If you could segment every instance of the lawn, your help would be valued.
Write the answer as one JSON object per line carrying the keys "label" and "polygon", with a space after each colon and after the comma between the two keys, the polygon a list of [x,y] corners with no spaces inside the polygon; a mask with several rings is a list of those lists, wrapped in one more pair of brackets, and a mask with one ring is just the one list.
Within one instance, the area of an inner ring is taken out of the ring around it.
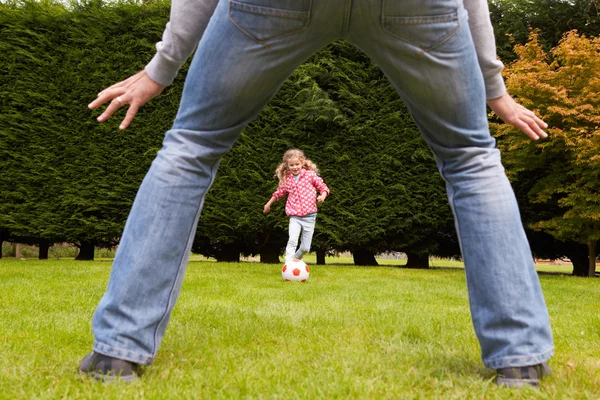
{"label": "lawn", "polygon": [[499,388],[493,384],[493,373],[484,368],[470,320],[464,272],[459,265],[436,265],[432,270],[412,270],[395,266],[359,267],[346,264],[312,266],[309,283],[282,283],[278,266],[255,263],[220,263],[191,260],[184,286],[160,352],[153,365],[147,367],[141,380],[132,384],[103,385],[76,373],[78,362],[92,347],[91,317],[107,283],[111,261],[37,260],[1,259],[0,270],[0,398],[13,399],[220,399],[243,398],[285,399],[531,399],[600,399],[600,280],[545,273],[540,275],[553,325],[557,355],[550,361],[555,374],[544,382],[540,392]]}

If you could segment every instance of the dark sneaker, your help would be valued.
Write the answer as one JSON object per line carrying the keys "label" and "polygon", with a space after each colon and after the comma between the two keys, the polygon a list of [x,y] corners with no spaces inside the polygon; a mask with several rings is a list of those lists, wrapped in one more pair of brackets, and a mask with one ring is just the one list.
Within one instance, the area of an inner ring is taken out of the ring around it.
{"label": "dark sneaker", "polygon": [[497,370],[497,379],[496,383],[500,386],[518,388],[529,386],[536,388],[539,388],[539,384],[541,379],[551,374],[552,372],[548,364],[544,362],[540,364],[530,366],[501,368]]}
{"label": "dark sneaker", "polygon": [[97,353],[92,351],[81,362],[79,368],[79,373],[89,375],[96,379],[105,382],[113,382],[118,380],[126,382],[130,382],[138,378],[137,370],[138,366],[137,364],[124,360]]}

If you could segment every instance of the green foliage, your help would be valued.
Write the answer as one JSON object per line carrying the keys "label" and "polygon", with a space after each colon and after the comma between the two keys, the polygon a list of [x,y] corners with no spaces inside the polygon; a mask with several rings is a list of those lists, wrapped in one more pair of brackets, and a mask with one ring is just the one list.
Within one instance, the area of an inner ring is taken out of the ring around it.
{"label": "green foliage", "polygon": [[500,59],[508,63],[516,59],[517,55],[513,51],[513,45],[526,43],[531,29],[538,29],[542,32],[540,36],[540,42],[546,50],[556,46],[566,31],[576,30],[589,36],[600,36],[600,3],[596,0],[491,0],[489,4],[492,21],[495,31],[497,50]]}
{"label": "green foliage", "polygon": [[[138,71],[151,57],[168,17],[169,4],[163,0],[139,3],[131,1],[109,2],[91,0],[70,4],[28,1],[0,4],[0,50],[5,61],[0,64],[0,166],[3,176],[0,188],[0,225],[14,237],[74,242],[94,246],[112,246],[118,241],[135,193],[176,113],[185,67],[175,84],[166,93],[143,108],[130,129],[123,133],[117,129],[122,112],[105,124],[98,124],[86,106],[98,91]],[[317,249],[332,251],[364,249],[373,252],[410,249],[424,253],[436,251],[441,237],[447,238],[453,229],[443,187],[430,154],[397,94],[376,66],[348,44],[336,43],[313,57],[292,75],[261,115],[247,128],[233,150],[223,159],[217,180],[208,195],[194,248],[208,255],[233,253],[258,254],[267,251],[281,253],[287,240],[287,221],[280,202],[268,216],[261,211],[277,184],[272,173],[286,148],[299,147],[321,167],[322,175],[332,190],[332,196],[322,206],[314,244]]]}
{"label": "green foliage", "polygon": [[287,219],[284,215],[282,201],[266,216],[262,214],[263,206],[277,186],[277,179],[273,177],[275,168],[281,161],[282,154],[290,147],[298,147],[319,166],[322,176],[331,190],[331,195],[320,208],[313,248],[330,251],[341,251],[365,249],[374,253],[391,250],[431,253],[437,250],[441,232],[451,232],[444,239],[451,242],[454,230],[442,180],[439,176],[431,153],[422,139],[411,117],[393,88],[377,67],[360,52],[346,43],[338,42],[324,49],[298,68],[256,120],[248,126],[230,153],[224,157],[218,176],[208,196],[201,220],[196,249],[216,247],[229,244],[246,254],[257,254],[269,246],[281,254],[287,240]]}
{"label": "green foliage", "polygon": [[336,103],[341,113],[332,123],[308,126],[317,132],[322,131],[318,144],[325,155],[323,170],[334,189],[332,198],[324,206],[323,227],[332,238],[335,247],[340,250],[366,249],[375,253],[387,250],[405,251],[412,249],[433,252],[436,247],[435,234],[452,218],[447,203],[443,183],[436,169],[433,157],[420,135],[412,118],[394,89],[378,68],[361,53],[347,44],[340,43],[323,58],[330,60],[327,73],[315,76],[320,84]]}
{"label": "green foliage", "polygon": [[154,53],[154,44],[161,33],[168,17],[169,3],[153,2],[140,5],[134,2],[105,3],[98,1],[73,3],[70,10],[60,3],[27,1],[0,5],[0,48],[4,61],[0,65],[0,165],[3,172],[0,208],[0,226],[8,228],[13,235],[46,238],[52,241],[91,242],[108,246],[118,239],[138,186],[160,144],[163,132],[168,128],[178,102],[169,94],[145,108],[132,128],[125,133],[117,130],[119,115],[112,121],[101,125],[93,119],[94,115],[86,106],[98,91],[140,69]]}
{"label": "green foliage", "polygon": [[529,43],[515,49],[520,58],[507,69],[507,88],[528,108],[535,109],[548,124],[549,139],[536,142],[531,142],[513,128],[506,125],[497,127],[501,140],[498,145],[504,150],[504,159],[513,179],[529,182],[531,186],[518,185],[527,190],[530,202],[547,205],[545,211],[528,222],[532,228],[545,231],[560,240],[587,244],[590,249],[590,275],[594,275],[592,265],[596,256],[594,250],[595,244],[600,238],[600,158],[598,150],[600,143],[600,38],[590,39],[570,31],[550,53],[546,53],[539,42],[537,32],[532,32]]}

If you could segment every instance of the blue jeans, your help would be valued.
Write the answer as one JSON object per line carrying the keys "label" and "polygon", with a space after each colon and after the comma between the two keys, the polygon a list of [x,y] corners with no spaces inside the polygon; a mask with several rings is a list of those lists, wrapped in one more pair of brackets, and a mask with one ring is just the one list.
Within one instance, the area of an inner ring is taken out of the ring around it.
{"label": "blue jeans", "polygon": [[[285,262],[293,261],[294,258],[301,259],[303,255],[309,253],[316,221],[316,216],[307,216],[303,217],[291,216],[289,223],[289,239],[286,248]],[[301,235],[300,246],[298,249],[298,241]]]}
{"label": "blue jeans", "polygon": [[150,363],[156,355],[180,290],[192,242],[206,193],[214,179],[221,158],[232,146],[245,126],[260,112],[287,77],[314,53],[334,40],[344,39],[361,49],[381,68],[403,98],[435,156],[439,170],[446,183],[464,258],[472,317],[485,365],[490,369],[537,364],[551,357],[553,349],[549,318],[513,191],[506,177],[494,139],[489,135],[483,80],[461,0],[230,0],[221,0],[197,50],[187,76],[177,117],[137,194],[114,262],[107,290],[93,317],[94,351],[143,364]]}

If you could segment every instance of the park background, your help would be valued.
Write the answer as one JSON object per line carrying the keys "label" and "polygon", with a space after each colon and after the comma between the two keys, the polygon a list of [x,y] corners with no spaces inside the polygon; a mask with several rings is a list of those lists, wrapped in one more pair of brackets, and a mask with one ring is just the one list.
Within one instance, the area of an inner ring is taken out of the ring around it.
{"label": "park background", "polygon": [[[140,70],[151,57],[168,17],[168,1],[114,1],[92,0],[65,5],[59,2],[9,1],[0,4],[0,172],[0,241],[37,245],[39,258],[47,258],[52,244],[70,243],[78,247],[77,260],[93,260],[96,249],[116,247],[133,198],[175,115],[187,66],[183,67],[177,81],[161,96],[143,108],[132,127],[123,133],[116,128],[124,111],[102,125],[86,106],[98,91]],[[311,58],[291,76],[260,116],[248,126],[230,153],[225,156],[201,217],[193,252],[225,262],[256,256],[264,263],[278,263],[287,239],[287,222],[281,201],[267,217],[261,211],[277,184],[273,171],[286,148],[299,147],[317,164],[333,195],[321,206],[313,246],[317,263],[324,264],[326,256],[350,252],[356,265],[376,265],[378,253],[404,253],[409,267],[427,267],[431,256],[460,260],[460,252],[443,184],[430,153],[402,102],[379,69],[359,51],[343,42],[334,43]],[[508,91],[549,123],[549,139],[535,143],[489,116],[518,198],[535,258],[571,261],[574,276],[595,276],[596,242],[600,236],[599,83],[600,72],[598,7],[594,0],[559,1],[555,0],[531,1],[506,0],[489,2],[500,58],[505,62]],[[1,254],[17,256],[15,246],[7,246]]]}
{"label": "park background", "polygon": [[[91,346],[91,316],[105,289],[114,252],[137,189],[174,118],[188,64],[184,65],[175,83],[145,107],[126,131],[117,129],[123,113],[100,125],[95,119],[100,113],[86,108],[98,91],[139,71],[152,56],[169,16],[169,1],[93,1],[73,2],[2,0],[0,8],[0,258],[0,398],[437,398],[535,398],[596,399],[600,397],[600,280],[573,278],[595,276],[600,215],[600,21],[597,0],[494,0],[489,2],[499,56],[506,65],[504,74],[510,93],[548,122],[550,138],[534,143],[490,114],[490,124],[517,196],[548,306],[555,338],[554,376],[544,382],[542,392],[509,392],[493,385],[493,372],[483,368],[470,319],[463,267],[444,188],[433,159],[402,102],[377,67],[349,44],[337,41],[308,60],[292,76],[224,158],[216,180],[207,197],[184,286],[160,354],[141,382],[127,387],[98,385],[75,374],[77,364]],[[266,216],[261,209],[277,185],[273,170],[288,147],[301,147],[317,165],[333,193],[320,209],[310,262],[311,277],[306,285],[283,284],[279,262],[287,239],[287,221],[281,202]]]}

